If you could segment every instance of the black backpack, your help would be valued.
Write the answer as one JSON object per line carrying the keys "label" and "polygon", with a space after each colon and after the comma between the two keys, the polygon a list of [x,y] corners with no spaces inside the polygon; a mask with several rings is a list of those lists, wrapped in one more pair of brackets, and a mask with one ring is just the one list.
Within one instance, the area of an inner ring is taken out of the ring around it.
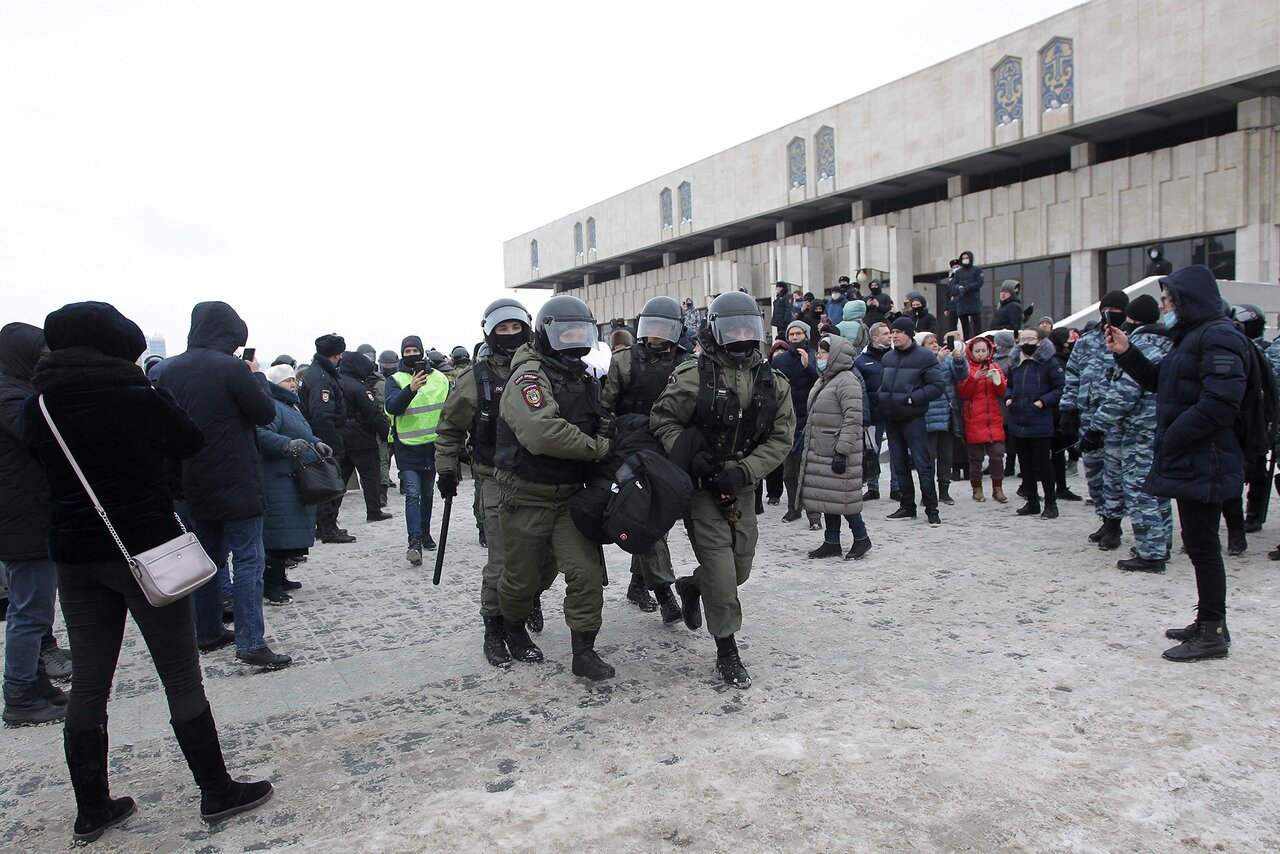
{"label": "black backpack", "polygon": [[[1273,448],[1277,420],[1280,415],[1280,393],[1275,376],[1259,348],[1253,341],[1246,338],[1250,355],[1247,371],[1246,389],[1233,428],[1246,461],[1268,454]],[[1203,329],[1197,342],[1197,365],[1203,360]]]}
{"label": "black backpack", "polygon": [[604,531],[610,541],[629,553],[636,554],[648,551],[685,515],[692,497],[693,485],[688,474],[657,452],[642,450],[628,456],[616,473],[609,500],[603,515]]}

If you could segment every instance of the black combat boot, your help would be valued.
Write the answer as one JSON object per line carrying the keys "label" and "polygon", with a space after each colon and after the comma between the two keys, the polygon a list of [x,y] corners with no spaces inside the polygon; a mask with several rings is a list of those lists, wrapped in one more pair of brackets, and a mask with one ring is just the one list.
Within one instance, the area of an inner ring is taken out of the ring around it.
{"label": "black combat boot", "polygon": [[[1190,624],[1182,628],[1170,628],[1165,631],[1165,635],[1168,639],[1180,641],[1186,641],[1196,636],[1200,622],[1197,614],[1197,618]],[[1229,629],[1223,620],[1223,638],[1228,645],[1232,644]]]}
{"label": "black combat boot", "polygon": [[663,623],[672,623],[682,618],[681,608],[674,595],[669,584],[660,584],[654,588],[654,594],[660,607]]}
{"label": "black combat boot", "polygon": [[631,602],[637,605],[640,611],[648,613],[657,610],[657,603],[646,588],[640,575],[632,573],[631,581],[627,591],[626,598]]}
{"label": "black combat boot", "polygon": [[1046,499],[1043,512],[1039,515],[1044,519],[1055,519],[1059,518],[1059,514],[1056,499]]}
{"label": "black combat boot", "polygon": [[614,677],[615,669],[602,660],[594,649],[594,643],[598,632],[593,630],[583,632],[571,631],[571,640],[573,653],[572,664],[572,671],[575,676],[583,677],[596,681]]}
{"label": "black combat boot", "polygon": [[824,541],[818,548],[808,552],[808,558],[813,559],[832,557],[839,557],[843,551],[839,543],[832,543]]}
{"label": "black combat boot", "polygon": [[285,578],[285,558],[278,556],[268,556],[265,561],[263,577],[264,581],[263,594],[264,601],[271,605],[285,605],[293,601],[284,588]]}
{"label": "black combat boot", "polygon": [[486,658],[491,665],[499,666],[510,662],[511,656],[507,648],[503,632],[503,620],[501,615],[482,616],[484,627],[484,636],[483,647]]}
{"label": "black combat boot", "polygon": [[731,687],[745,690],[751,686],[752,681],[741,661],[734,635],[730,635],[724,638],[716,637],[717,653],[717,669],[725,683]]}
{"label": "black combat boot", "polygon": [[210,707],[206,706],[200,715],[186,722],[171,721],[171,725],[194,778],[201,791],[201,817],[207,823],[216,823],[232,816],[255,808],[271,798],[273,791],[271,783],[266,780],[244,783],[233,780],[227,771]]}
{"label": "black combat boot", "polygon": [[1166,571],[1166,561],[1162,559],[1156,560],[1148,560],[1136,555],[1130,558],[1121,560],[1117,562],[1117,568],[1124,571],[1137,572],[1143,572],[1157,574],[1162,573]]}
{"label": "black combat boot", "polygon": [[535,604],[525,619],[525,625],[527,629],[541,634],[544,627],[544,619],[540,597],[535,600]]}
{"label": "black combat boot", "polygon": [[938,483],[938,501],[949,506],[954,505],[954,501],[949,494],[949,483]]}
{"label": "black combat boot", "polygon": [[1104,521],[1106,529],[1097,544],[1101,550],[1115,550],[1119,548],[1122,542],[1121,525],[1121,518],[1109,518]]}
{"label": "black combat boot", "polygon": [[675,591],[681,601],[681,614],[687,629],[696,630],[702,626],[702,617],[700,605],[700,592],[695,580],[692,576],[684,576],[675,581]]}
{"label": "black combat boot", "polygon": [[1226,639],[1225,621],[1208,621],[1198,620],[1195,634],[1177,646],[1164,651],[1163,658],[1173,661],[1193,661],[1228,657],[1229,645]]}
{"label": "black combat boot", "polygon": [[1238,556],[1244,554],[1247,550],[1247,538],[1245,529],[1229,529],[1227,533],[1227,552],[1228,556]]}
{"label": "black combat boot", "polygon": [[1088,536],[1088,541],[1095,544],[1100,542],[1107,530],[1108,522],[1104,517],[1099,528]]}
{"label": "black combat boot", "polygon": [[106,723],[101,726],[86,730],[64,730],[64,749],[77,805],[77,817],[74,824],[74,841],[81,844],[95,841],[111,826],[130,816],[136,809],[135,801],[128,797],[113,799],[109,793],[107,754],[108,741]]}
{"label": "black combat boot", "polygon": [[524,622],[520,621],[513,621],[503,618],[503,632],[507,646],[510,651],[512,659],[525,663],[541,663],[544,659],[543,654],[530,638]]}
{"label": "black combat boot", "polygon": [[871,540],[869,536],[861,539],[855,539],[850,549],[845,556],[844,560],[859,560],[871,550],[872,546]]}
{"label": "black combat boot", "polygon": [[1038,497],[1028,498],[1023,506],[1016,511],[1016,515],[1023,516],[1032,516],[1041,514],[1041,505]]}
{"label": "black combat boot", "polygon": [[344,544],[356,542],[356,538],[350,535],[332,523],[322,527],[318,530],[318,537],[322,543],[331,544]]}

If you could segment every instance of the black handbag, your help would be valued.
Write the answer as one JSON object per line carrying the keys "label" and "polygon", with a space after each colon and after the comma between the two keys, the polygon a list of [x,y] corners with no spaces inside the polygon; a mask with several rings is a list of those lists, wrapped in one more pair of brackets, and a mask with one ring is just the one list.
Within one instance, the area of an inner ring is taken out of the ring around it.
{"label": "black handbag", "polygon": [[346,485],[341,475],[337,461],[332,456],[320,457],[310,462],[300,465],[291,475],[297,487],[303,504],[307,506],[313,506],[333,501],[346,493]]}
{"label": "black handbag", "polygon": [[880,477],[881,472],[880,456],[873,445],[869,432],[863,431],[863,469],[862,474],[864,482]]}

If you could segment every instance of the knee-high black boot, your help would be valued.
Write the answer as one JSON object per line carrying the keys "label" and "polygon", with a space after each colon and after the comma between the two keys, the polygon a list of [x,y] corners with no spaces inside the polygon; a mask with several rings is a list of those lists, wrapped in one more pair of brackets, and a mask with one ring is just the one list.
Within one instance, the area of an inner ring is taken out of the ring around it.
{"label": "knee-high black boot", "polygon": [[201,817],[205,822],[214,823],[259,806],[271,797],[273,789],[269,781],[243,783],[232,780],[225,765],[211,709],[207,706],[196,718],[185,722],[171,721],[171,725],[201,793]]}
{"label": "knee-high black boot", "polygon": [[107,770],[107,730],[105,722],[101,726],[86,730],[64,730],[64,749],[77,804],[77,817],[74,824],[74,841],[81,843],[94,842],[111,826],[125,819],[136,810],[136,802],[128,797],[114,799],[110,797]]}

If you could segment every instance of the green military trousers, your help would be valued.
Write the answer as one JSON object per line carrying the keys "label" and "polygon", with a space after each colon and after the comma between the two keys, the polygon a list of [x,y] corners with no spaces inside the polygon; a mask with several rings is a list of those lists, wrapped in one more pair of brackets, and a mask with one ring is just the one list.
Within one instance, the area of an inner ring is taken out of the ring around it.
{"label": "green military trousers", "polygon": [[754,486],[737,493],[736,505],[740,515],[739,521],[731,527],[718,506],[719,498],[703,490],[695,490],[686,520],[690,542],[699,565],[692,575],[699,589],[708,630],[714,637],[727,637],[741,630],[742,614],[737,588],[749,579],[758,537],[757,521],[754,511]]}
{"label": "green military trousers", "polygon": [[571,631],[598,631],[602,622],[603,590],[603,567],[600,547],[586,539],[572,522],[567,500],[554,505],[536,504],[502,504],[498,510],[503,566],[498,587],[499,606],[504,619],[522,622],[532,609],[541,593],[550,587],[558,570],[564,573],[566,584],[564,607],[565,620]]}
{"label": "green military trousers", "polygon": [[675,581],[667,538],[665,534],[652,548],[642,553],[632,555],[631,564],[631,574],[641,577],[646,588],[652,590],[660,585],[673,583]]}

